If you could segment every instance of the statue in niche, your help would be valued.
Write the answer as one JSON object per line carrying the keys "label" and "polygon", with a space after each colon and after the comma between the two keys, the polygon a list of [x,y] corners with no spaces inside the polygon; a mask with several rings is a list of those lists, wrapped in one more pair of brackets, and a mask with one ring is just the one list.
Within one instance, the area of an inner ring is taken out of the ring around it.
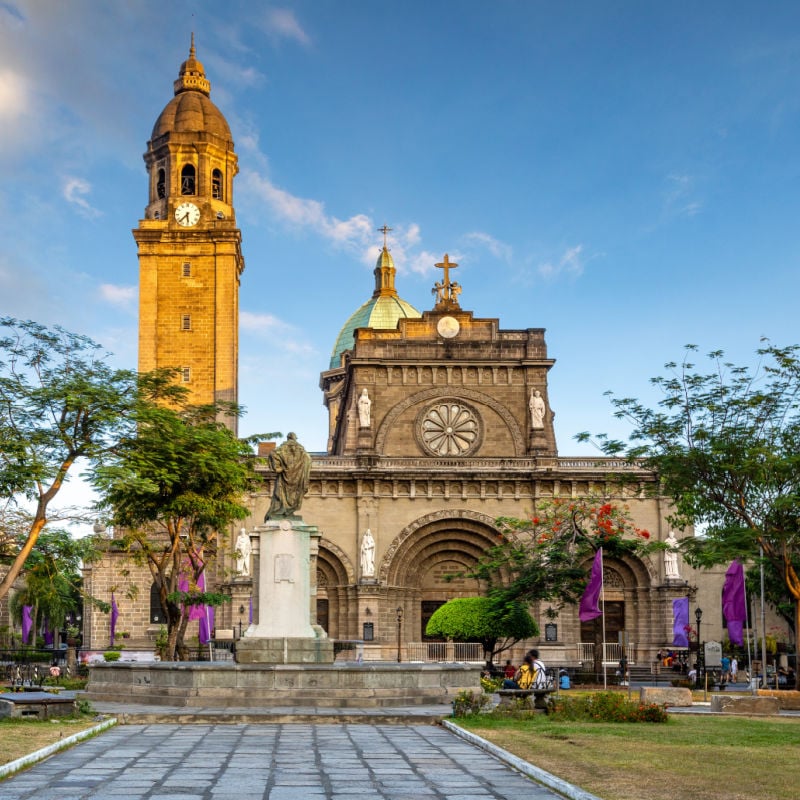
{"label": "statue in niche", "polygon": [[365,532],[362,538],[360,557],[360,561],[362,577],[373,577],[375,573],[375,542],[369,527]]}
{"label": "statue in niche", "polygon": [[246,529],[241,528],[237,538],[235,547],[236,563],[237,572],[242,576],[250,576],[250,557],[252,552],[251,541]]}
{"label": "statue in niche", "polygon": [[311,466],[311,458],[299,442],[295,433],[289,432],[286,441],[269,455],[269,465],[276,475],[272,498],[265,520],[290,518],[301,508],[304,495],[308,489]]}
{"label": "statue in niche", "polygon": [[367,388],[364,388],[358,399],[357,405],[360,427],[365,428],[370,427],[371,419],[371,401],[369,397]]}
{"label": "statue in niche", "polygon": [[529,406],[531,417],[531,429],[544,429],[544,419],[546,408],[544,400],[539,390],[532,390],[529,401]]}
{"label": "statue in niche", "polygon": [[678,554],[677,550],[678,542],[671,530],[665,542],[669,549],[665,550],[664,556],[665,572],[665,578],[669,580],[674,579],[680,580],[680,576],[678,564]]}

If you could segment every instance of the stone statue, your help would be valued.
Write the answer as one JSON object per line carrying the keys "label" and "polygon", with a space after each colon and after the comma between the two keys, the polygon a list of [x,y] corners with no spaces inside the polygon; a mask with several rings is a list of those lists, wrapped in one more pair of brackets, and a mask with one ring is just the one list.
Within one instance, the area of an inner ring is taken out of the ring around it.
{"label": "stone statue", "polygon": [[299,442],[295,433],[289,433],[286,441],[269,455],[269,464],[276,474],[272,500],[264,520],[292,517],[301,507],[304,496],[308,488],[311,466],[311,458]]}
{"label": "stone statue", "polygon": [[375,573],[375,542],[369,527],[365,532],[362,538],[360,560],[362,577],[373,577]]}
{"label": "stone statue", "polygon": [[369,397],[367,388],[364,388],[358,399],[357,404],[360,425],[362,428],[366,428],[370,427],[370,417],[371,401]]}
{"label": "stone statue", "polygon": [[245,528],[241,528],[237,538],[235,547],[236,563],[237,572],[242,576],[250,576],[250,558],[252,550],[251,545],[250,538]]}
{"label": "stone statue", "polygon": [[665,542],[669,549],[665,550],[664,556],[665,574],[665,579],[680,579],[680,575],[678,565],[678,553],[676,549],[678,542],[671,530]]}
{"label": "stone statue", "polygon": [[531,429],[544,429],[544,417],[546,409],[545,403],[539,390],[532,390],[530,395],[529,406],[531,417]]}
{"label": "stone statue", "polygon": [[436,281],[431,293],[435,295],[436,300],[436,304],[442,303],[445,286],[444,282],[440,282]]}

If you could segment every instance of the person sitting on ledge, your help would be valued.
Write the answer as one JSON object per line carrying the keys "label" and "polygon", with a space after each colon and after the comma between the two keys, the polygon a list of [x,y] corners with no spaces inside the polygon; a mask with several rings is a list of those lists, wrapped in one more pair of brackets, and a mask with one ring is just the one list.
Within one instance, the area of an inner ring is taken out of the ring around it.
{"label": "person sitting on ledge", "polygon": [[526,690],[531,689],[534,678],[534,660],[529,653],[524,658],[524,662],[516,672],[513,678],[506,678],[503,682],[503,689]]}

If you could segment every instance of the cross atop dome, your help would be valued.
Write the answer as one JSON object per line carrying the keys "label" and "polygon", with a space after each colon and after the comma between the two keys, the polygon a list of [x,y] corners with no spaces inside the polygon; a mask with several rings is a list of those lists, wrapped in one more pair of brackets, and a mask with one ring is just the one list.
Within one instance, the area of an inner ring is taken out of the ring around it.
{"label": "cross atop dome", "polygon": [[383,249],[387,251],[387,236],[388,232],[394,230],[385,224],[382,228],[377,229],[378,231],[383,233],[384,237]]}

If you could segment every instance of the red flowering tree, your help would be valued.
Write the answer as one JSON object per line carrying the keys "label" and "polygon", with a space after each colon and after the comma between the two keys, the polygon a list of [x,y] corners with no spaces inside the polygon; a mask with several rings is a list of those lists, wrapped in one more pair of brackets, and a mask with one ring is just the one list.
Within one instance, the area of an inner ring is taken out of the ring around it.
{"label": "red flowering tree", "polygon": [[[504,541],[490,549],[470,575],[486,582],[489,596],[507,601],[548,601],[557,607],[578,602],[587,585],[591,560],[599,548],[603,548],[605,558],[617,558],[632,554],[642,555],[653,550],[665,548],[663,544],[652,542],[649,532],[634,525],[627,506],[595,498],[573,499],[557,499],[538,501],[534,514],[525,519],[504,517],[497,520]],[[595,624],[596,645],[602,641],[601,622]],[[601,659],[600,647],[595,647],[596,670]]]}

